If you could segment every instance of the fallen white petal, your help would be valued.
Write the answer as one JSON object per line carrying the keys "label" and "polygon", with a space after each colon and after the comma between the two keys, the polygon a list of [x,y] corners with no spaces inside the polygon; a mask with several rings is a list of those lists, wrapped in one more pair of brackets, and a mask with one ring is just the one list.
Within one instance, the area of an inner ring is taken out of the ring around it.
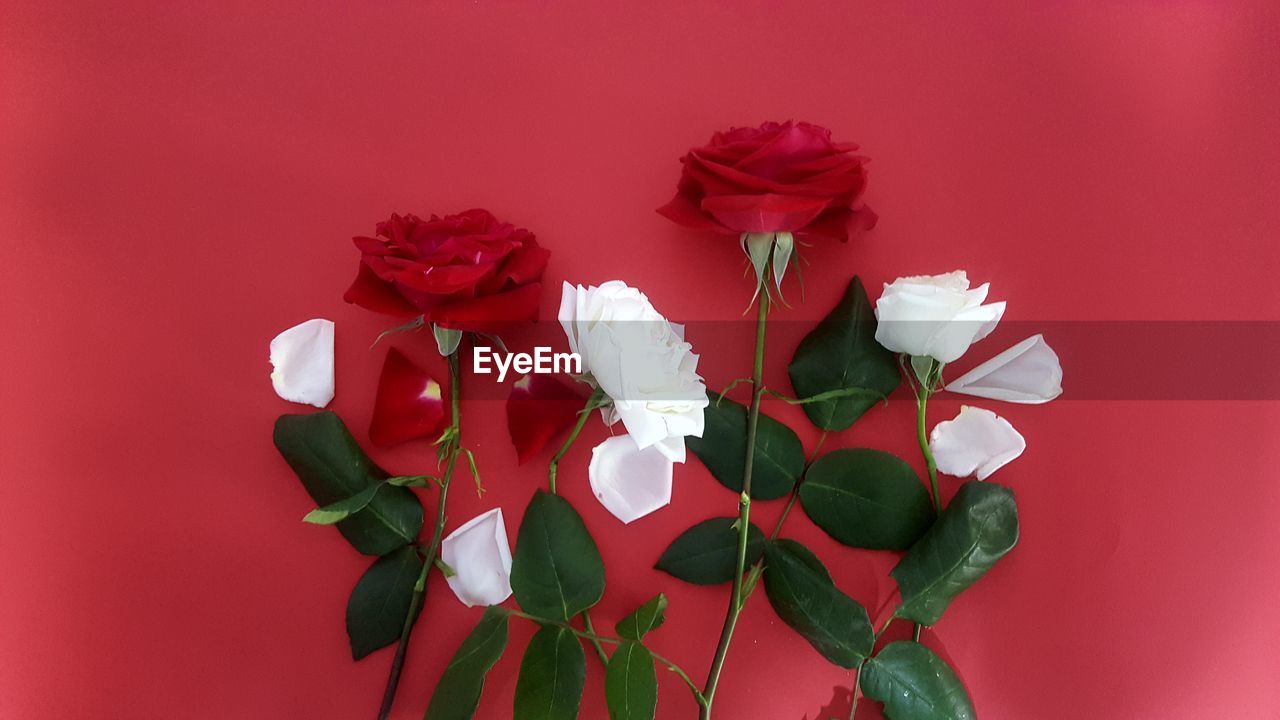
{"label": "fallen white petal", "polygon": [[1042,335],[1037,334],[1020,342],[947,384],[945,389],[952,392],[1016,403],[1035,404],[1048,402],[1061,394],[1062,369],[1057,355],[1044,340]]}
{"label": "fallen white petal", "polygon": [[1025,440],[1009,422],[986,409],[963,406],[955,419],[942,422],[935,426],[930,436],[930,449],[940,472],[957,477],[975,476],[979,480],[984,480],[1001,467],[1021,455],[1026,446]]}
{"label": "fallen white petal", "polygon": [[468,607],[496,605],[507,599],[512,593],[510,582],[512,557],[501,508],[495,508],[472,519],[445,537],[441,547],[441,559],[455,573],[447,579],[448,585],[461,602]]}
{"label": "fallen white petal", "polygon": [[628,434],[608,438],[593,449],[589,470],[589,480],[594,494],[608,511],[624,523],[629,523],[669,504],[672,490],[673,464],[660,448],[653,446],[641,449]]}
{"label": "fallen white petal", "polygon": [[324,319],[312,319],[286,330],[275,337],[270,344],[270,361],[274,368],[271,376],[273,387],[278,396],[287,401],[308,404],[323,408],[334,398],[334,322]]}

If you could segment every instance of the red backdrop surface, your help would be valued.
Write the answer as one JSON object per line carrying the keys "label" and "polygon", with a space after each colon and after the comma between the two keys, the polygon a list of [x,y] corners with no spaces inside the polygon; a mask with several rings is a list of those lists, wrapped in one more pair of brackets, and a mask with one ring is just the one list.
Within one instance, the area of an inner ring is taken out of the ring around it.
{"label": "red backdrop surface", "polygon": [[[882,222],[856,244],[808,248],[807,299],[778,317],[811,321],[825,314],[855,271],[873,288],[897,275],[965,268],[1010,303],[1009,320],[1280,320],[1280,96],[1277,6],[1266,2],[999,4],[976,8],[817,3],[215,3],[7,3],[0,7],[0,390],[0,716],[8,718],[369,718],[391,661],[387,651],[352,664],[342,624],[347,592],[367,563],[332,532],[298,522],[311,503],[270,444],[274,416],[299,410],[271,393],[266,343],[280,329],[318,315],[338,322],[336,408],[363,441],[383,349],[367,350],[386,320],[340,302],[358,257],[348,239],[394,211],[445,212],[480,205],[533,230],[553,252],[542,311],[554,316],[560,281],[628,280],[675,320],[736,320],[750,297],[735,242],[676,228],[652,211],[671,196],[682,151],[725,126],[793,117],[828,125],[872,156],[869,200]],[[1065,356],[1067,397],[1045,407],[999,406],[1030,441],[1026,454],[997,477],[1018,492],[1022,544],[947,614],[936,635],[961,670],[984,719],[1280,717],[1280,451],[1278,403],[1070,400],[1071,360]],[[667,541],[697,519],[732,514],[735,501],[694,459],[679,469],[673,505],[624,528],[592,499],[584,477],[589,448],[607,432],[594,422],[562,468],[562,486],[602,545],[610,584],[597,618],[605,626],[660,588],[672,603],[654,646],[701,678],[714,650],[727,589],[685,586],[649,568]],[[758,594],[746,610],[719,695],[720,718],[815,719],[844,704],[850,679],[783,626]],[[496,401],[465,401],[465,431],[479,458],[489,493],[456,492],[449,527],[497,503],[506,509],[510,534],[546,463],[517,467]],[[425,615],[410,653],[396,718],[418,718],[446,660],[475,620],[433,575]],[[797,513],[786,529],[821,553],[844,588],[866,602],[888,589],[893,556],[841,549]],[[899,396],[827,445],[893,449],[917,464],[909,402]],[[525,624],[488,681],[480,717],[508,716]],[[700,348],[712,387],[748,372],[751,337]],[[688,718],[695,708],[675,678],[663,672],[659,717]],[[411,473],[431,463],[427,446],[374,453],[390,469]],[[591,665],[583,718],[603,718],[601,671]],[[783,388],[790,347],[771,347],[767,376]],[[815,440],[799,412],[772,402],[768,410]],[[432,354],[421,337],[395,341],[423,362]],[[1115,364],[1161,363],[1160,346],[1141,357],[1114,357]],[[756,514],[768,526],[781,508],[771,502]],[[949,399],[933,410],[934,422],[955,412]],[[1231,377],[1186,377],[1188,383],[1231,383]]]}

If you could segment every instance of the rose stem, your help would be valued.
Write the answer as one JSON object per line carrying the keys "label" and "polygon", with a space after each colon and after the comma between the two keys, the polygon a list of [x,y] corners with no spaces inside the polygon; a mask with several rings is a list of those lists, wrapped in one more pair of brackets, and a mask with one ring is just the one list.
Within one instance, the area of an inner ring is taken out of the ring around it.
{"label": "rose stem", "polygon": [[[557,494],[556,481],[559,462],[572,446],[580,434],[593,410],[599,406],[604,394],[602,389],[596,388],[580,412],[577,421],[563,444],[551,460],[548,471],[548,487],[551,494]],[[603,664],[608,665],[608,656],[600,642],[595,637],[595,633],[588,609],[581,613],[585,629],[589,635],[580,635],[591,642],[599,659]]]}
{"label": "rose stem", "polygon": [[413,590],[409,609],[404,622],[378,716],[379,720],[386,720],[389,716],[397,690],[411,633],[423,602],[428,575],[434,564],[446,520],[445,509],[451,479],[461,447],[460,424],[460,371],[457,350],[447,357],[450,377],[451,429],[445,470],[440,481],[440,491],[436,519],[432,537],[424,555],[424,564]]}
{"label": "rose stem", "polygon": [[598,407],[603,397],[603,390],[597,388],[588,399],[581,411],[576,422],[565,441],[550,462],[548,473],[548,489],[551,494],[557,494],[556,482],[559,462],[568,451],[577,439],[593,410]]}
{"label": "rose stem", "polygon": [[[926,426],[927,403],[934,387],[941,375],[942,364],[935,360],[930,362],[930,368],[924,379],[916,389],[917,399],[917,438],[926,466],[929,477],[933,503],[936,512],[941,513],[942,507],[937,475],[936,462],[929,445]],[[912,637],[914,642],[919,642],[922,629],[920,623],[913,623]]]}
{"label": "rose stem", "polygon": [[743,576],[745,568],[749,526],[751,485],[754,460],[754,452],[761,401],[764,392],[763,377],[766,329],[770,300],[767,287],[762,287],[758,297],[758,308],[752,382],[752,398],[747,419],[746,449],[742,490],[739,500],[738,530],[739,534],[735,572],[729,605],[713,662],[703,692],[706,702],[699,716],[704,720],[709,720],[714,696],[737,621],[743,605]]}

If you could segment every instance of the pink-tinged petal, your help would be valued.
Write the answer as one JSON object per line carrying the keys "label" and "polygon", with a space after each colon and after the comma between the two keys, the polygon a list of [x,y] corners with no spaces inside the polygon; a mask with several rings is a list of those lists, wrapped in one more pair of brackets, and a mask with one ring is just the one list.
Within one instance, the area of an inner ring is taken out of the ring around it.
{"label": "pink-tinged petal", "polygon": [[701,205],[703,210],[711,214],[717,221],[738,232],[769,232],[800,231],[829,205],[829,199],[766,194],[758,195],[727,195],[703,198]]}
{"label": "pink-tinged petal", "polygon": [[425,371],[414,364],[397,349],[391,347],[388,351],[380,377],[369,434],[372,442],[378,446],[387,447],[415,439],[426,438],[434,439],[442,432],[446,424],[444,400],[441,385]]}
{"label": "pink-tinged petal", "polygon": [[945,389],[951,392],[1016,403],[1037,404],[1048,402],[1062,394],[1062,368],[1057,355],[1042,337],[1038,334],[1024,340],[947,384]]}
{"label": "pink-tinged petal", "polygon": [[939,472],[958,477],[974,476],[979,480],[984,480],[1001,467],[1020,456],[1026,448],[1025,440],[1008,421],[986,409],[963,406],[955,419],[938,423],[931,432],[929,445]]}
{"label": "pink-tinged petal", "polygon": [[578,413],[582,410],[586,397],[571,386],[551,375],[541,374],[530,374],[515,383],[507,402],[507,420],[510,436],[516,450],[519,464],[523,464],[540,452],[546,445],[558,436],[568,431],[576,422]]}
{"label": "pink-tinged petal", "polygon": [[441,547],[441,559],[454,573],[447,578],[447,584],[461,602],[468,607],[498,605],[512,595],[510,583],[512,556],[501,508],[495,508],[472,519],[451,533],[443,541]]}
{"label": "pink-tinged petal", "polygon": [[345,301],[375,312],[399,316],[413,316],[422,313],[407,301],[397,292],[392,284],[379,278],[365,262],[361,262],[357,277],[344,295]]}
{"label": "pink-tinged petal", "polygon": [[313,319],[288,329],[276,336],[270,343],[270,361],[274,367],[271,376],[273,387],[278,396],[288,401],[312,405],[322,408],[334,398],[334,322],[324,319]]}
{"label": "pink-tinged petal", "polygon": [[590,485],[596,497],[608,511],[624,523],[629,523],[670,504],[674,463],[655,447],[640,449],[628,434],[609,438],[594,448],[588,472]]}

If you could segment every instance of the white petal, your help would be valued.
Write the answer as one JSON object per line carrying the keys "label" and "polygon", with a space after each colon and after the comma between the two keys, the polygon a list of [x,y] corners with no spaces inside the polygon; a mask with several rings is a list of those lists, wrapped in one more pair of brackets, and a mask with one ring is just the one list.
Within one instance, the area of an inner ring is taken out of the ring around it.
{"label": "white petal", "polygon": [[940,472],[957,477],[975,476],[979,480],[984,480],[1001,467],[1021,455],[1026,446],[1024,438],[1005,420],[988,410],[963,405],[956,419],[939,423],[933,430],[930,437],[930,448]]}
{"label": "white petal", "polygon": [[501,508],[495,508],[472,519],[445,537],[441,547],[441,558],[455,573],[447,579],[448,585],[461,602],[468,607],[496,605],[507,599],[512,593],[510,582],[512,558],[503,516]]}
{"label": "white petal", "polygon": [[1037,334],[1017,344],[978,366],[946,385],[948,391],[975,396],[1017,403],[1037,404],[1050,401],[1061,394],[1062,369],[1057,355],[1044,340],[1042,335]]}
{"label": "white petal", "polygon": [[629,435],[622,435],[609,438],[593,449],[589,470],[589,479],[593,492],[608,511],[624,523],[629,523],[669,504],[672,490],[673,463],[658,447],[640,449]]}
{"label": "white petal", "polygon": [[271,376],[273,387],[278,396],[288,401],[313,405],[322,408],[334,398],[334,322],[324,319],[312,319],[286,330],[275,337],[270,344],[270,361],[274,368]]}

